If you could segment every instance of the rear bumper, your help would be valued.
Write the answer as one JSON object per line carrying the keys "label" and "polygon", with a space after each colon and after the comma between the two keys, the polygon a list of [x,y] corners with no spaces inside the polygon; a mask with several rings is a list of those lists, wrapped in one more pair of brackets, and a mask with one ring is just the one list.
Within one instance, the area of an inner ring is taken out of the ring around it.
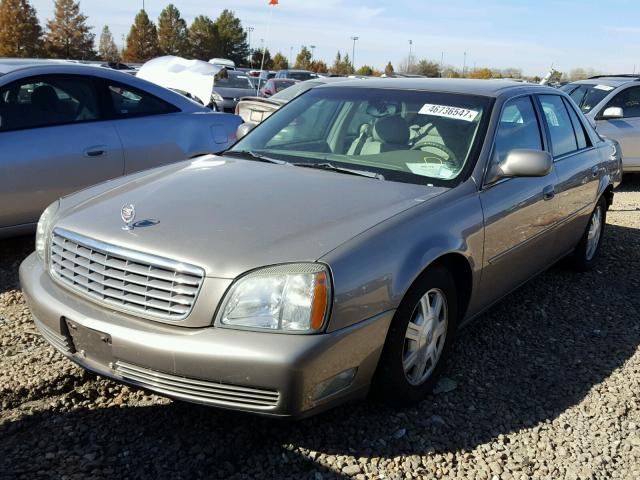
{"label": "rear bumper", "polygon": [[[98,306],[68,291],[54,282],[44,270],[34,253],[20,266],[20,281],[37,326],[49,343],[79,365],[98,374],[115,380],[149,389],[170,397],[220,407],[282,417],[304,417],[349,400],[366,396],[394,311],[387,312],[348,328],[322,335],[292,335],[242,331],[211,327],[201,328],[176,327],[139,319]],[[315,398],[318,384],[352,368],[356,368],[356,374],[349,386],[323,398]],[[94,338],[77,349],[78,331],[82,331],[85,338]]]}

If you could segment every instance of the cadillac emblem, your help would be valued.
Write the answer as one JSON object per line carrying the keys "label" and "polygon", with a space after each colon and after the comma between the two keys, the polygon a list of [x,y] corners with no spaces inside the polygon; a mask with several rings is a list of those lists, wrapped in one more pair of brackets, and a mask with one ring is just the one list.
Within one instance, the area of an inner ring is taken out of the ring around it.
{"label": "cadillac emblem", "polygon": [[121,218],[126,225],[122,227],[124,231],[125,230],[133,230],[133,224],[136,215],[135,208],[133,204],[126,204],[121,207]]}

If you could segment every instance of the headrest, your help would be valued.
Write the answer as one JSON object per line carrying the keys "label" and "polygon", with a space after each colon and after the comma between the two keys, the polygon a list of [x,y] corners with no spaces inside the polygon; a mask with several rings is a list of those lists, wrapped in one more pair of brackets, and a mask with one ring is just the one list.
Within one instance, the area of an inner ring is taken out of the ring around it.
{"label": "headrest", "polygon": [[384,143],[399,144],[403,144],[408,143],[410,133],[409,128],[405,120],[399,116],[396,115],[379,118],[375,123],[373,129],[373,139]]}
{"label": "headrest", "polygon": [[36,106],[42,110],[56,110],[58,103],[58,97],[55,91],[51,86],[47,85],[43,85],[35,88],[31,95],[31,101],[32,105]]}

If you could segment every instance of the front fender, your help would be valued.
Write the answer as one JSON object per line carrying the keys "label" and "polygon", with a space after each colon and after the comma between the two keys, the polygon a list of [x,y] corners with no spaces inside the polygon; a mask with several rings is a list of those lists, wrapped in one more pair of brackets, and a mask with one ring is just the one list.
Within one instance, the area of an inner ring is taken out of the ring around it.
{"label": "front fender", "polygon": [[334,283],[334,299],[328,332],[344,328],[383,312],[395,309],[416,279],[429,265],[446,255],[452,253],[462,255],[468,260],[473,274],[472,285],[477,287],[480,277],[484,238],[482,210],[475,185],[470,181],[424,203],[399,214],[362,233],[320,259],[331,267]]}

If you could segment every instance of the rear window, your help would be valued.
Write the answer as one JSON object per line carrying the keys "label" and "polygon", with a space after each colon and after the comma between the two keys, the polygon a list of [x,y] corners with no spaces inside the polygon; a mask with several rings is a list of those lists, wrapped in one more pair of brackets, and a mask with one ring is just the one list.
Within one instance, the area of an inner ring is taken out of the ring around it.
{"label": "rear window", "polygon": [[230,88],[249,89],[253,88],[251,82],[246,74],[241,74],[234,72],[230,72],[223,70],[220,74],[216,75],[214,82],[214,86],[219,87]]}
{"label": "rear window", "polygon": [[608,85],[594,84],[569,84],[561,87],[561,90],[569,94],[569,95],[579,107],[583,113],[588,113],[610,93],[616,88]]}

